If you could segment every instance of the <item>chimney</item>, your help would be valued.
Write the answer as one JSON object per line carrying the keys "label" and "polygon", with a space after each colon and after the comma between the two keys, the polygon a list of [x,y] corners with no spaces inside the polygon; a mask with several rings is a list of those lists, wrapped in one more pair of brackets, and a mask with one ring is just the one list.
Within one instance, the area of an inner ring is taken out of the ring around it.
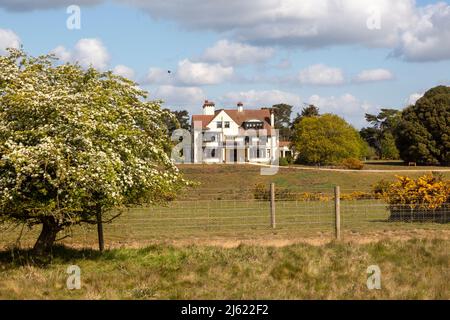
{"label": "chimney", "polygon": [[271,109],[270,112],[270,125],[273,127],[275,127],[275,120],[274,109]]}
{"label": "chimney", "polygon": [[211,101],[205,100],[203,107],[203,114],[206,115],[214,115],[215,113],[215,103]]}
{"label": "chimney", "polygon": [[243,112],[243,103],[242,102],[238,102],[237,104],[237,108],[238,112]]}

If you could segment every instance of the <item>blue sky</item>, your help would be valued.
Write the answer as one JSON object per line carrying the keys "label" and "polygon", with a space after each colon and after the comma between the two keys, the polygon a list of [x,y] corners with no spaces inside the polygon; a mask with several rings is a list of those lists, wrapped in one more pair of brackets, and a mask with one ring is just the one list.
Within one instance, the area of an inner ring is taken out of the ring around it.
{"label": "blue sky", "polygon": [[219,107],[233,108],[239,100],[248,108],[267,106],[283,102],[295,105],[294,112],[298,112],[304,103],[315,103],[324,112],[332,112],[341,115],[357,127],[364,126],[364,112],[376,112],[381,107],[401,108],[414,101],[429,88],[441,84],[450,85],[450,3],[445,1],[381,0],[284,0],[212,1],[188,0],[144,1],[140,0],[126,1],[78,0],[81,11],[81,29],[67,29],[67,7],[76,1],[56,0],[31,1],[27,0],[0,0],[0,54],[8,46],[23,45],[24,49],[34,55],[54,52],[64,61],[78,61],[86,66],[91,64],[101,69],[110,69],[132,78],[150,93],[150,97],[166,100],[166,106],[175,109],[187,109],[192,113],[200,113],[203,99],[214,100]]}

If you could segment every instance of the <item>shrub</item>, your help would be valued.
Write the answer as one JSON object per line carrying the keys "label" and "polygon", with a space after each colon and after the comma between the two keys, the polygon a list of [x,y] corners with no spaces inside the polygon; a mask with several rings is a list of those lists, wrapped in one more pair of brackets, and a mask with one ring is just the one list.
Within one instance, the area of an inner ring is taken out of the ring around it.
{"label": "shrub", "polygon": [[392,182],[383,179],[373,185],[372,187],[372,191],[373,195],[377,198],[384,197],[384,195],[388,190]]}
{"label": "shrub", "polygon": [[348,159],[344,159],[341,163],[342,167],[353,170],[362,170],[364,166],[364,163],[361,161],[355,158],[346,158]]}
{"label": "shrub", "polygon": [[[320,201],[325,202],[334,200],[334,195],[332,193],[318,192],[294,192],[296,191],[280,188],[275,188],[275,199],[278,201],[299,201],[303,202],[312,201]],[[346,200],[348,201],[369,199],[373,199],[374,195],[372,193],[356,191],[351,193],[342,193],[340,199],[344,201]],[[260,183],[255,186],[254,191],[254,199],[259,200],[269,201],[270,197],[270,191],[269,187],[264,184]]]}
{"label": "shrub", "polygon": [[289,164],[289,160],[286,158],[283,157],[279,159],[279,166],[288,166]]}
{"label": "shrub", "polygon": [[425,175],[416,179],[412,179],[408,177],[401,176],[397,176],[397,181],[391,184],[382,194],[388,203],[391,214],[390,220],[413,221],[431,221],[448,222],[450,207],[450,180],[445,180],[441,177],[432,175]]}

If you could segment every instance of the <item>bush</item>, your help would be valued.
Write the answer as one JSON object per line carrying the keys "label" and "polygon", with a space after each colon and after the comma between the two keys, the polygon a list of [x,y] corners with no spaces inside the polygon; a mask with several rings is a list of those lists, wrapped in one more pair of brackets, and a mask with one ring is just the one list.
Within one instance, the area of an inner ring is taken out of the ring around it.
{"label": "bush", "polygon": [[429,221],[448,222],[450,217],[450,180],[444,180],[441,176],[427,175],[414,179],[408,177],[397,176],[398,181],[391,184],[382,194],[388,203],[391,214],[390,220],[411,221]]}
{"label": "bush", "polygon": [[355,158],[346,158],[348,159],[344,159],[341,163],[342,167],[353,170],[362,170],[364,166],[364,163],[361,161]]}
{"label": "bush", "polygon": [[289,166],[289,164],[290,164],[288,159],[286,158],[280,158],[279,161],[279,166]]}
{"label": "bush", "polygon": [[[301,201],[299,202],[318,201],[325,202],[329,201],[333,201],[335,195],[331,193],[319,192],[297,192],[283,188],[275,188],[275,199],[278,201]],[[359,200],[372,199],[375,197],[372,193],[356,191],[351,193],[342,193],[340,199],[344,201],[350,201]],[[256,185],[253,192],[254,195],[254,199],[259,200],[270,201],[270,191],[269,187],[261,183]]]}
{"label": "bush", "polygon": [[392,183],[393,182],[389,181],[383,179],[376,183],[372,186],[372,192],[376,197],[377,198],[384,197],[385,193],[389,190],[389,188]]}

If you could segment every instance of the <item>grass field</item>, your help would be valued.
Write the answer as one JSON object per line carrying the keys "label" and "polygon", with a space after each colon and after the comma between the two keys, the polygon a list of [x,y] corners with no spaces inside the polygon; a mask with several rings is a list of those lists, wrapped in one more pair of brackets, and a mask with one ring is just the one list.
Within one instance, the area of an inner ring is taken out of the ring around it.
{"label": "grass field", "polygon": [[[7,299],[450,299],[448,283],[450,258],[448,249],[450,241],[436,240],[412,240],[408,241],[387,241],[362,245],[338,243],[316,246],[301,244],[279,248],[255,246],[240,246],[236,248],[224,248],[199,246],[177,247],[157,245],[141,249],[115,249],[102,254],[89,250],[77,250],[59,247],[55,249],[52,263],[42,268],[27,263],[26,252],[0,252],[0,299]],[[81,268],[81,290],[66,290],[67,266],[75,264]],[[371,265],[378,265],[381,270],[381,290],[368,290],[366,285],[367,277],[366,270]]]}
{"label": "grass field", "polygon": [[[26,250],[36,240],[39,229],[0,227],[0,299],[450,299],[448,286],[450,230],[449,224],[388,222],[389,211],[381,200],[342,201],[342,242],[334,242],[334,201],[276,201],[276,229],[271,228],[269,202],[254,200],[254,185],[275,182],[277,189],[288,188],[296,192],[313,192],[332,193],[335,185],[341,186],[342,192],[369,191],[372,185],[382,179],[393,180],[395,173],[305,171],[282,168],[276,176],[261,176],[259,166],[180,166],[187,179],[199,182],[198,186],[179,195],[179,199],[165,207],[131,209],[111,224],[105,224],[106,253],[96,252],[97,236],[95,227],[74,227],[70,237],[63,240],[53,251],[51,263],[41,267],[32,263]],[[382,270],[382,290],[369,291],[366,286],[366,267],[377,264]],[[73,291],[66,289],[67,266],[77,264],[82,271],[82,289]],[[424,173],[411,172],[408,176],[416,177]],[[15,242],[21,233],[21,243]]]}
{"label": "grass field", "polygon": [[[250,166],[210,165],[200,166],[180,166],[187,178],[200,183],[197,187],[188,190],[176,201],[165,207],[131,209],[111,224],[105,224],[105,238],[107,248],[128,247],[141,247],[149,244],[178,242],[195,243],[234,243],[238,241],[247,241],[261,243],[281,242],[286,240],[298,242],[324,243],[334,239],[334,205],[332,201],[324,202],[276,201],[276,229],[272,229],[270,223],[270,210],[268,201],[255,201],[254,196],[254,186],[258,183],[268,184],[275,181],[277,188],[288,188],[297,192],[315,192],[332,193],[334,184],[340,185],[343,193],[370,189],[373,184],[382,179],[393,180],[395,173],[339,172],[304,171],[282,168],[276,176],[261,176],[259,167]],[[356,240],[364,242],[368,239],[379,240],[396,236],[412,238],[417,234],[423,235],[428,233],[435,237],[448,238],[450,234],[449,224],[423,223],[397,223],[387,222],[389,215],[386,204],[379,200],[360,200],[358,201],[342,201],[342,228],[343,240]],[[11,228],[0,226],[0,247],[7,248],[17,245],[16,241],[21,233],[21,247],[31,246],[38,236],[39,228],[29,230],[21,227]],[[74,227],[69,233],[72,237],[64,239],[61,243],[75,247],[95,247],[97,243],[96,227]],[[419,176],[417,172],[409,176]]]}
{"label": "grass field", "polygon": [[[381,180],[395,180],[395,176],[399,174],[414,177],[418,177],[433,171],[436,167],[424,167],[425,172],[367,172],[363,171],[357,172],[324,171],[306,170],[300,170],[292,168],[286,168],[280,167],[278,173],[272,176],[263,176],[260,174],[261,168],[256,166],[248,165],[181,165],[180,168],[186,177],[194,181],[200,182],[200,189],[209,190],[233,190],[237,191],[253,188],[257,183],[269,184],[274,181],[278,187],[291,188],[309,191],[316,189],[328,189],[331,193],[333,186],[338,185],[344,190],[355,190],[364,191],[371,190],[372,185]],[[380,170],[394,170],[399,169],[397,165],[393,166],[386,164],[375,164],[376,168]],[[442,174],[446,179],[450,179],[450,172],[443,172]],[[411,167],[401,167],[401,169],[407,169]]]}

